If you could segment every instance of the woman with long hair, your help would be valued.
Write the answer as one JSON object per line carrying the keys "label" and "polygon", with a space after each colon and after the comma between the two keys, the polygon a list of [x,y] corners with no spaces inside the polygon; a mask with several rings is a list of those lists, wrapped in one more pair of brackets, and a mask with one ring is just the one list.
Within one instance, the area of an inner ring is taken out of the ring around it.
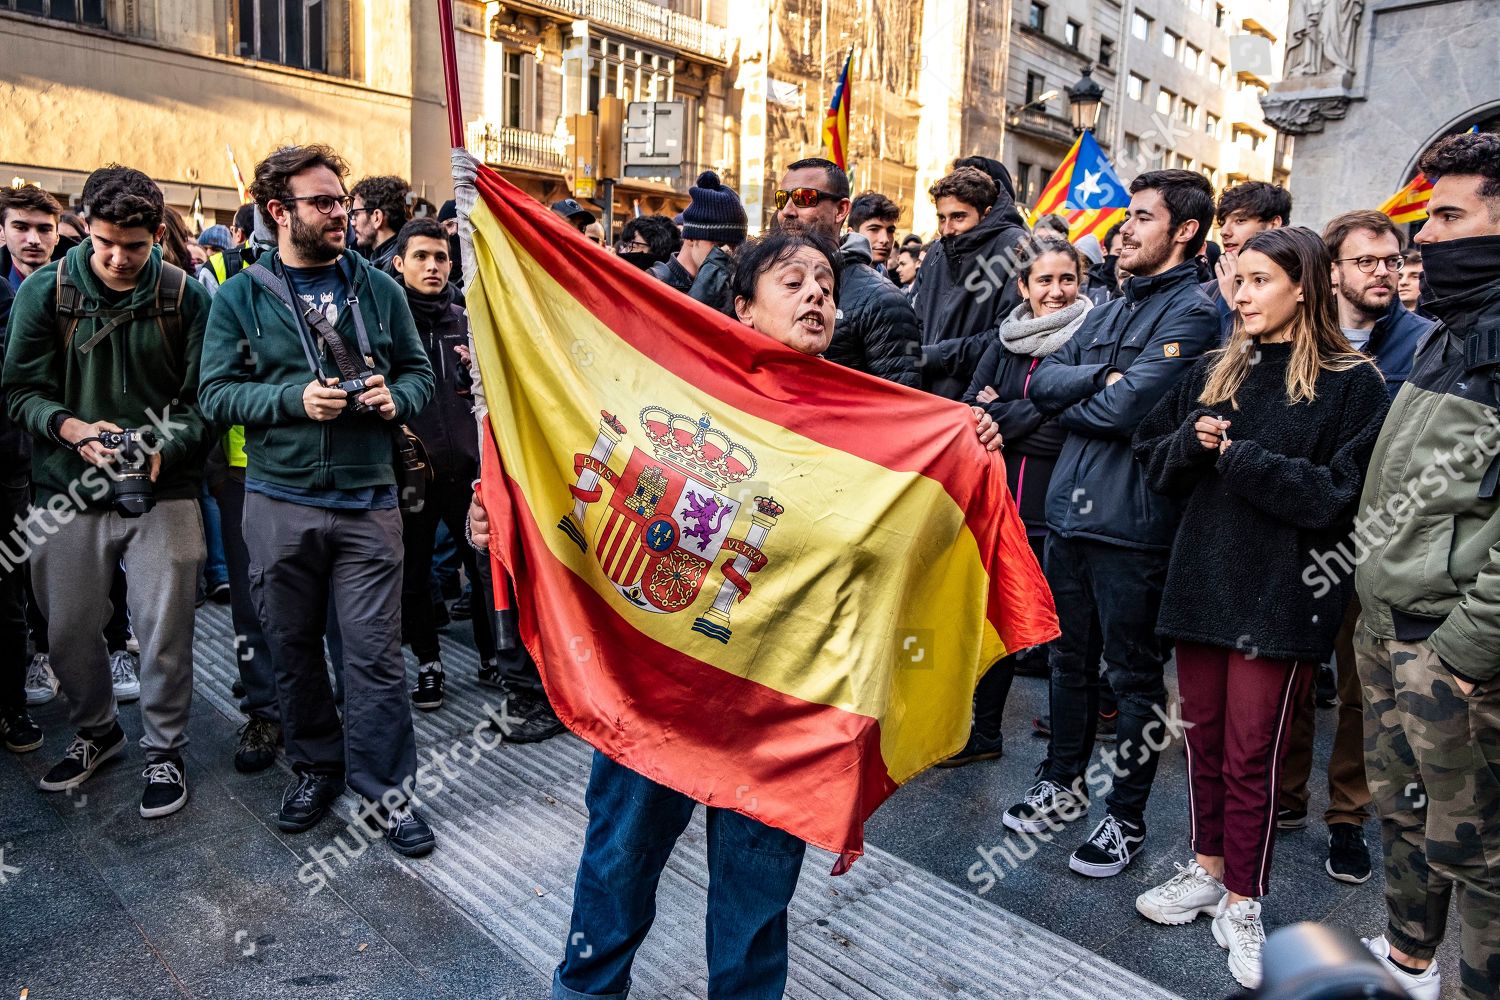
{"label": "woman with long hair", "polygon": [[[981,407],[997,422],[1007,455],[1007,480],[1039,563],[1046,535],[1045,496],[1066,433],[1051,418],[1045,418],[1028,397],[1031,375],[1043,358],[1065,344],[1080,327],[1093,304],[1080,290],[1087,267],[1080,252],[1065,240],[1049,235],[1035,237],[1025,248],[1015,271],[1022,301],[1003,321],[983,356],[961,401]],[[991,666],[975,690],[973,727],[967,745],[939,766],[953,767],[1000,757],[1003,751],[1002,717],[1014,677],[1024,658],[1039,662],[1045,674],[1045,648],[1009,655]]]}
{"label": "woman with long hair", "polygon": [[1316,665],[1330,657],[1352,586],[1352,572],[1334,581],[1306,579],[1317,553],[1333,550],[1350,532],[1367,465],[1389,401],[1383,379],[1371,360],[1353,348],[1340,329],[1331,281],[1331,259],[1321,239],[1307,228],[1290,227],[1258,233],[1241,247],[1235,284],[1236,326],[1224,347],[1206,354],[1142,422],[1134,439],[1137,458],[1148,466],[1151,489],[1187,499],[1174,543],[1157,631],[1174,641],[1190,777],[1189,802],[1194,857],[1170,879],[1137,898],[1137,910],[1153,921],[1174,926],[1210,914],[1215,941],[1228,951],[1229,971],[1242,986],[1253,987],[1260,981],[1261,907],[1271,864],[1279,774],[1294,704],[1306,694]]}

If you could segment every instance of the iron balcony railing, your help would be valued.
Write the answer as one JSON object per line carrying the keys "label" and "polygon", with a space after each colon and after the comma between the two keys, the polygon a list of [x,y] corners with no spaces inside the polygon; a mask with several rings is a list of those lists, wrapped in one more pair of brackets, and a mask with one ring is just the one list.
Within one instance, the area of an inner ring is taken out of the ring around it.
{"label": "iron balcony railing", "polygon": [[527,0],[536,5],[626,31],[640,38],[653,40],[671,47],[689,51],[720,61],[727,59],[727,31],[723,28],[645,0]]}
{"label": "iron balcony railing", "polygon": [[564,154],[553,135],[513,127],[497,126],[490,122],[476,121],[468,124],[467,145],[470,152],[487,164],[505,167],[561,172],[565,165]]}

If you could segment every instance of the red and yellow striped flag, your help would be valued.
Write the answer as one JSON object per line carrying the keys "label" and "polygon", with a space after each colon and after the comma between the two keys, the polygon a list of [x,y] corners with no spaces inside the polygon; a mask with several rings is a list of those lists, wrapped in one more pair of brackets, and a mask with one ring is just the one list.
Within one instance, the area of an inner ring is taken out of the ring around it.
{"label": "red and yellow striped flag", "polygon": [[648,277],[584,239],[494,172],[481,169],[472,221],[476,278],[466,294],[489,412],[482,491],[495,525],[494,566],[515,582],[522,639],[539,664],[552,703],[568,728],[621,764],[702,802],[737,810],[841,855],[841,868],[862,853],[864,820],[904,781],[961,748],[970,726],[971,696],[982,672],[1004,653],[1047,641],[1058,633],[1051,598],[1006,487],[1002,460],[979,446],[969,408],[793,351]]}
{"label": "red and yellow striped flag", "polygon": [[850,71],[852,64],[852,49],[846,60],[829,106],[825,113],[822,135],[822,145],[828,159],[832,160],[841,170],[848,170],[849,136],[849,120],[852,98],[850,83]]}
{"label": "red and yellow striped flag", "polygon": [[[1075,242],[1085,235],[1093,234],[1102,242],[1111,227],[1125,218],[1127,208],[1117,203],[1123,200],[1128,205],[1128,196],[1109,166],[1091,133],[1085,132],[1079,136],[1041,192],[1028,221],[1033,226],[1043,215],[1055,213],[1062,215],[1068,221],[1070,242]],[[1086,191],[1076,182],[1075,171],[1081,151],[1084,155],[1084,180],[1088,182],[1091,171],[1093,176],[1092,188]],[[1117,202],[1112,204],[1089,208],[1082,207],[1088,200]],[[1111,185],[1119,185],[1112,190],[1108,190]],[[1102,161],[1104,169],[1098,169]]]}
{"label": "red and yellow striped flag", "polygon": [[1422,172],[1418,172],[1414,179],[1381,205],[1379,210],[1390,217],[1393,222],[1398,224],[1420,221],[1428,217],[1427,207],[1433,185]]}

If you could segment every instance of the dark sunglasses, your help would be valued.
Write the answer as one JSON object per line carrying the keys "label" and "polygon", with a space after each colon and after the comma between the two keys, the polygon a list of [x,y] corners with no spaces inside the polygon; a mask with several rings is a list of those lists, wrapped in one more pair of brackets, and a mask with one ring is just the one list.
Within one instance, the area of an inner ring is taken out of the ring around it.
{"label": "dark sunglasses", "polygon": [[323,215],[331,215],[336,204],[341,207],[348,213],[352,204],[352,197],[348,196],[336,197],[325,195],[290,197],[283,199],[279,199],[284,205],[299,202],[308,202]]}
{"label": "dark sunglasses", "polygon": [[783,210],[789,201],[800,208],[811,208],[815,206],[824,198],[835,199],[839,196],[832,193],[809,187],[800,187],[789,190],[778,189],[774,195],[777,210]]}

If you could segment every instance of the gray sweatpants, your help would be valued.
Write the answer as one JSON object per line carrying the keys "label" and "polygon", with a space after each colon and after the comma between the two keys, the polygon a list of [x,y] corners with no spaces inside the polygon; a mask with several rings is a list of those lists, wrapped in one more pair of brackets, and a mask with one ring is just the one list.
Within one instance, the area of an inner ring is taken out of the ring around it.
{"label": "gray sweatpants", "polygon": [[117,716],[104,629],[113,611],[109,595],[115,564],[124,561],[131,623],[140,647],[141,708],[144,733],[140,744],[149,759],[178,753],[187,742],[186,731],[192,697],[194,606],[198,575],[206,554],[201,513],[197,499],[159,500],[153,510],[138,518],[124,518],[112,511],[85,510],[34,548],[32,559],[33,587],[47,622],[52,667],[69,702],[72,725],[92,737],[107,731]]}

